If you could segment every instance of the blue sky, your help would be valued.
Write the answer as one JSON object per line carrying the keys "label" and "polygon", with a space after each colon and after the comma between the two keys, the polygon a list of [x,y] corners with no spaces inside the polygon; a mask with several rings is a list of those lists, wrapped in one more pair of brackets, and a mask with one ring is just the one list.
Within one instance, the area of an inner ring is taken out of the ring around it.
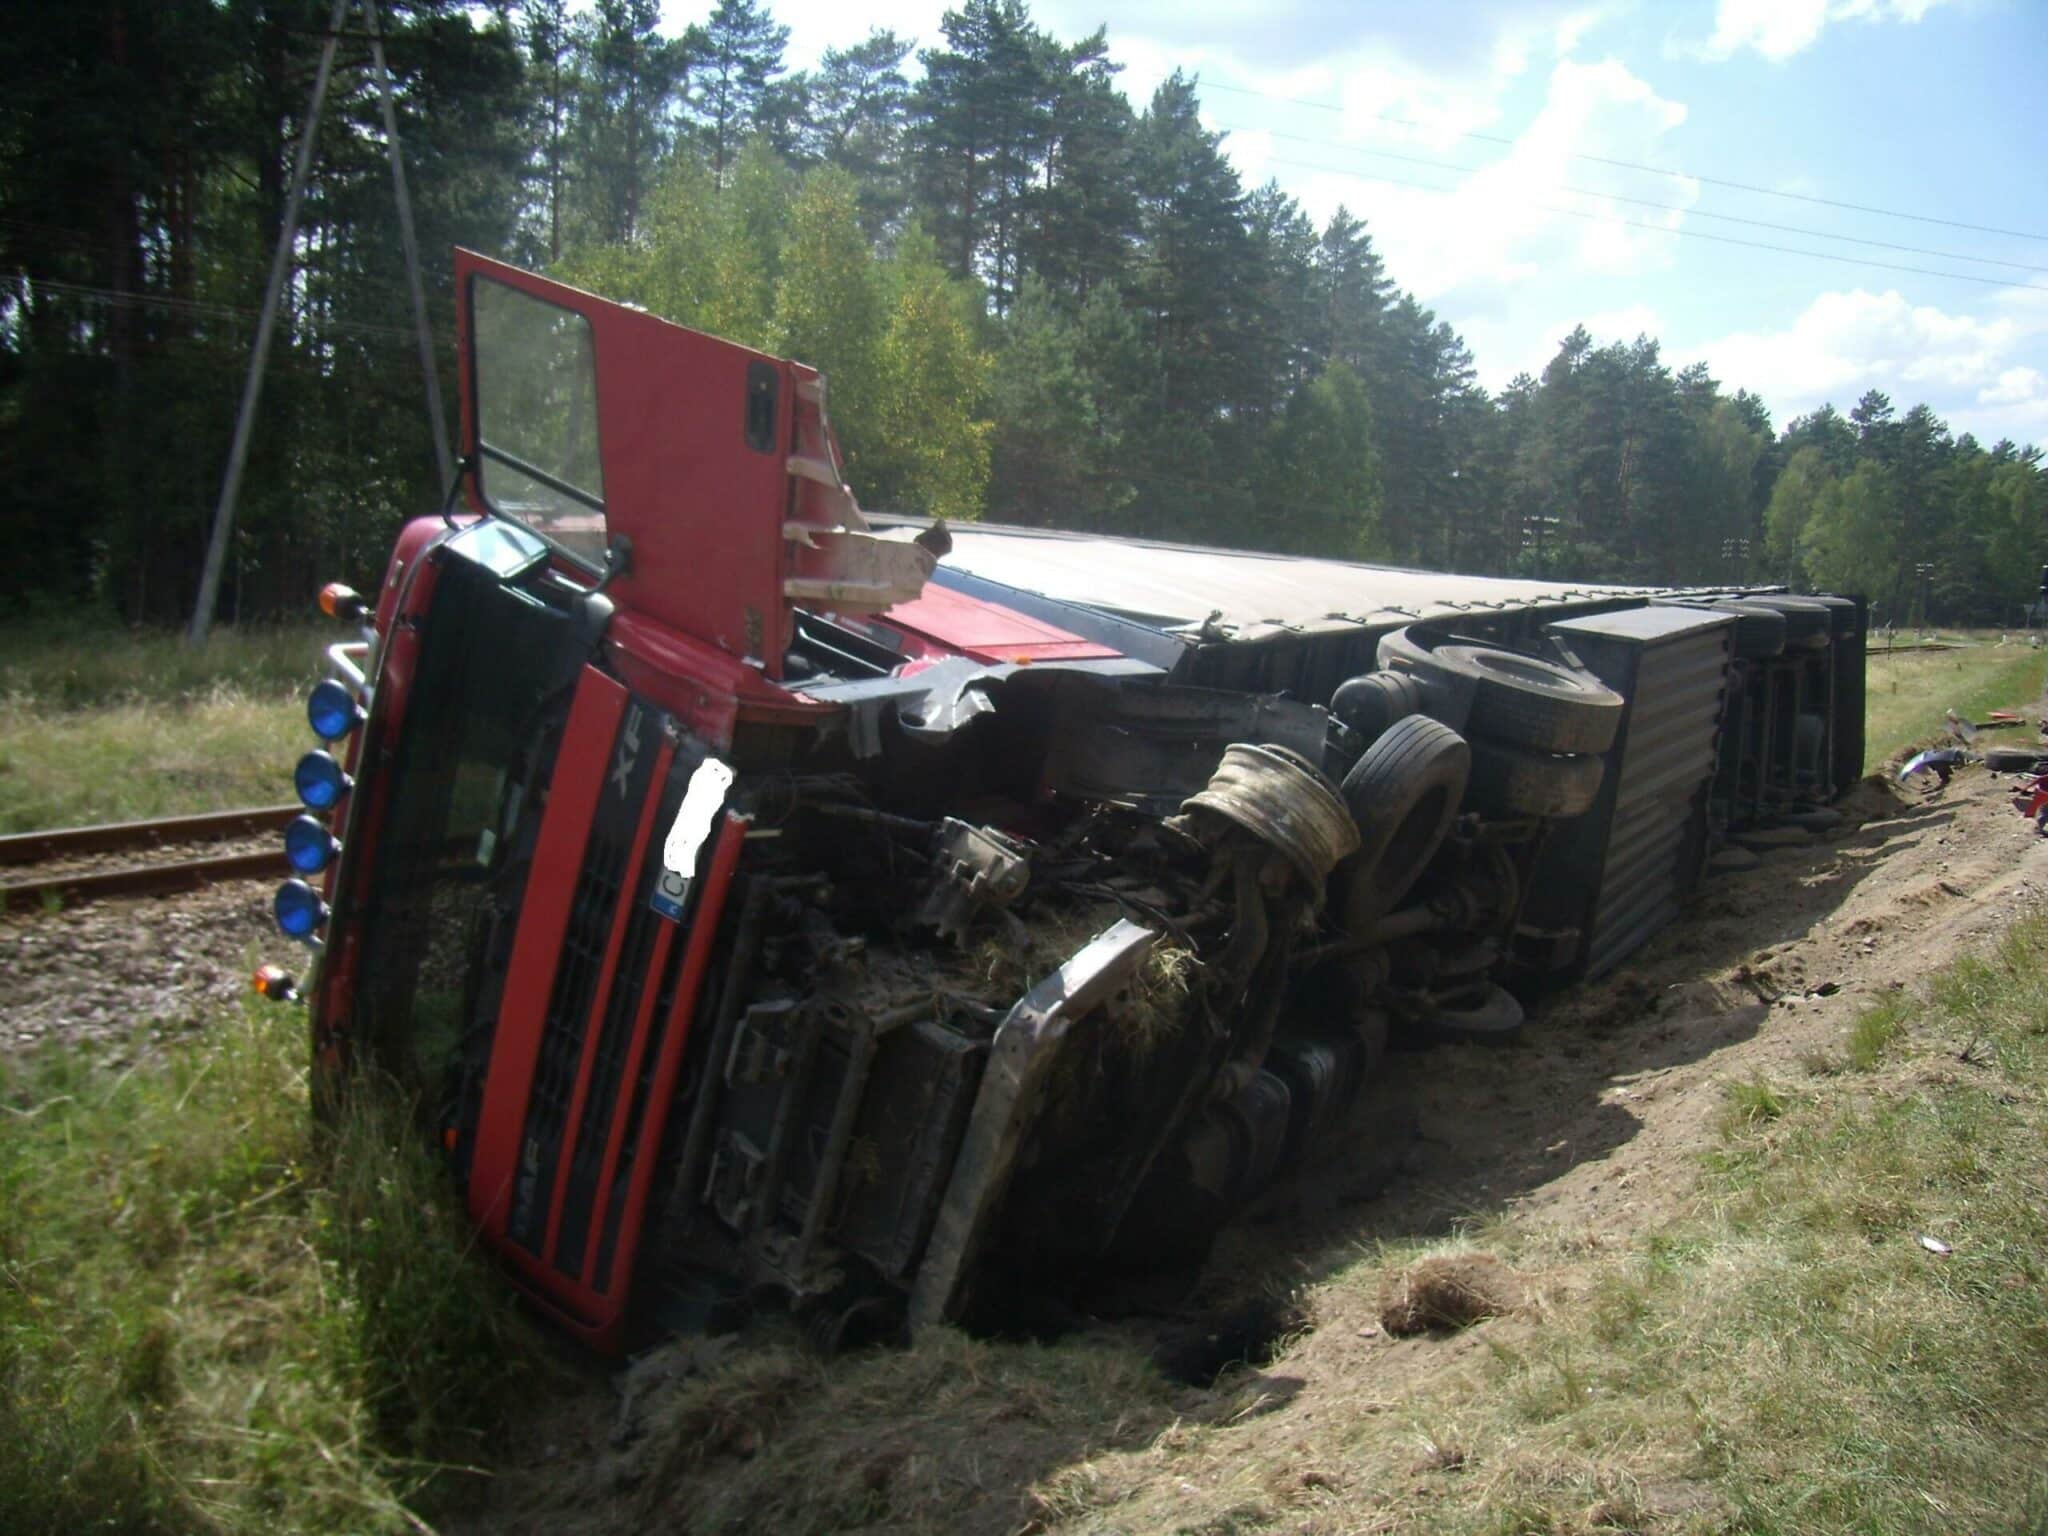
{"label": "blue sky", "polygon": [[[1866,387],[1883,388],[1901,411],[1924,399],[1959,432],[2048,444],[2048,9],[2043,0],[1441,0],[1428,4],[1235,0],[1040,0],[1033,18],[1066,41],[1104,24],[1134,107],[1176,66],[1201,76],[1204,107],[1249,187],[1274,178],[1319,221],[1341,203],[1366,221],[1395,278],[1464,334],[1487,386],[1541,367],[1576,322],[1604,341],[1653,334],[1674,364],[1702,359],[1725,384],[1761,394],[1779,424],[1830,399],[1846,411]],[[769,0],[799,68],[879,24],[932,45],[944,4],[875,0],[858,9],[817,0]],[[666,0],[669,29],[706,15],[711,4]],[[1729,240],[1827,252],[1846,261],[1759,250]]]}

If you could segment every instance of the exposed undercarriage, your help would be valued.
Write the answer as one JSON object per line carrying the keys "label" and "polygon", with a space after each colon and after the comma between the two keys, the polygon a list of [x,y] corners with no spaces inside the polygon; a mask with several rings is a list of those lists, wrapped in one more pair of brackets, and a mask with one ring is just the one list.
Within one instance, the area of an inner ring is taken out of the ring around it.
{"label": "exposed undercarriage", "polygon": [[[1521,895],[1545,825],[1538,785],[1465,809],[1472,751],[1464,736],[1417,710],[1424,691],[1390,675],[1344,706],[1354,725],[1319,710],[1136,679],[1047,668],[975,677],[948,729],[910,727],[933,697],[898,699],[871,740],[837,730],[763,763],[738,750],[725,807],[745,836],[682,1076],[646,1242],[648,1284],[677,1320],[709,1321],[762,1292],[818,1312],[827,1335],[982,1315],[1025,1288],[1063,1297],[1124,1275],[1193,1265],[1245,1201],[1337,1138],[1391,1038],[1507,1037],[1522,1009],[1498,983],[1512,958]],[[1612,713],[1613,697],[1586,678],[1564,682],[1585,713]],[[481,1093],[492,1039],[478,1031],[467,1081]],[[539,1188],[512,1210],[512,1233],[538,1225]],[[1528,661],[1554,692],[1566,669]],[[693,779],[724,765],[685,753]],[[1232,742],[1247,727],[1282,740]]]}

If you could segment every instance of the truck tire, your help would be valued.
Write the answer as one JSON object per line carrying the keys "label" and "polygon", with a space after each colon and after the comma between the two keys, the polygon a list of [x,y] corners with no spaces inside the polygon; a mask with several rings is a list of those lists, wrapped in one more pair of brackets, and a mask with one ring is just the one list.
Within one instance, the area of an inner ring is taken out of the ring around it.
{"label": "truck tire", "polygon": [[1358,934],[1395,907],[1414,885],[1449,831],[1464,797],[1472,759],[1468,744],[1456,731],[1423,715],[1412,714],[1394,723],[1368,747],[1344,778],[1341,792],[1360,833],[1360,849],[1335,870],[1344,927]]}
{"label": "truck tire", "polygon": [[1430,657],[1433,666],[1477,680],[1468,732],[1541,752],[1567,754],[1602,753],[1611,745],[1620,722],[1624,700],[1592,677],[1557,664],[1505,650],[1463,643],[1439,647]]}
{"label": "truck tire", "polygon": [[1471,708],[1463,723],[1468,735],[1480,735],[1547,753],[1604,752],[1618,729],[1623,700],[1587,674],[1503,648],[1462,642],[1435,644],[1427,631],[1412,625],[1382,637],[1377,653],[1381,668],[1415,679],[1429,707],[1441,714],[1462,688],[1471,694]]}
{"label": "truck tire", "polygon": [[1366,746],[1399,720],[1422,711],[1422,691],[1413,677],[1395,672],[1377,671],[1352,678],[1337,689],[1330,703],[1330,713],[1357,733]]}
{"label": "truck tire", "polygon": [[1425,632],[1414,626],[1391,631],[1380,638],[1377,648],[1377,662],[1380,670],[1421,678],[1426,677],[1434,647],[1420,638]]}
{"label": "truck tire", "polygon": [[1983,764],[1990,772],[2005,773],[2013,772],[2032,773],[2043,760],[2048,758],[2048,748],[1992,747],[1983,752]]}
{"label": "truck tire", "polygon": [[1563,755],[1541,752],[1484,739],[1470,741],[1471,766],[1466,799],[1474,810],[1498,816],[1531,816],[1559,819],[1582,815],[1595,802],[1604,778],[1605,760],[1597,755]]}

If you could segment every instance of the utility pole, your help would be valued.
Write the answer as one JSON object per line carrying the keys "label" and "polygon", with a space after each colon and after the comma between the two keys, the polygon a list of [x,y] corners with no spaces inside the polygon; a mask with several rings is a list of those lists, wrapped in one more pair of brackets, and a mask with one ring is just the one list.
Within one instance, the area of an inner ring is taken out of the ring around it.
{"label": "utility pole", "polygon": [[335,0],[322,47],[269,276],[202,571],[200,589],[187,636],[188,645],[202,646],[210,632],[257,410],[284,290],[290,273],[300,210],[340,37],[351,11],[359,8],[381,94],[381,105],[440,483],[445,486],[452,477],[452,462],[435,367],[411,205],[397,130],[393,83],[387,66],[375,0]]}

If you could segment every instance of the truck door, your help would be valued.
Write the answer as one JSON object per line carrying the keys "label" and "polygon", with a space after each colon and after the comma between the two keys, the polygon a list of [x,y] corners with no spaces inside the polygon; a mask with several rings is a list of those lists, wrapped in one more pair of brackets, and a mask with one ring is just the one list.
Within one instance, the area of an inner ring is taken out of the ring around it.
{"label": "truck door", "polygon": [[932,558],[916,545],[871,537],[843,480],[825,413],[825,383],[815,370],[707,335],[467,251],[456,252],[464,447],[473,509],[531,526],[595,579],[610,573],[607,593],[621,606],[694,637],[778,680],[793,636],[795,605],[871,613],[918,595]]}

